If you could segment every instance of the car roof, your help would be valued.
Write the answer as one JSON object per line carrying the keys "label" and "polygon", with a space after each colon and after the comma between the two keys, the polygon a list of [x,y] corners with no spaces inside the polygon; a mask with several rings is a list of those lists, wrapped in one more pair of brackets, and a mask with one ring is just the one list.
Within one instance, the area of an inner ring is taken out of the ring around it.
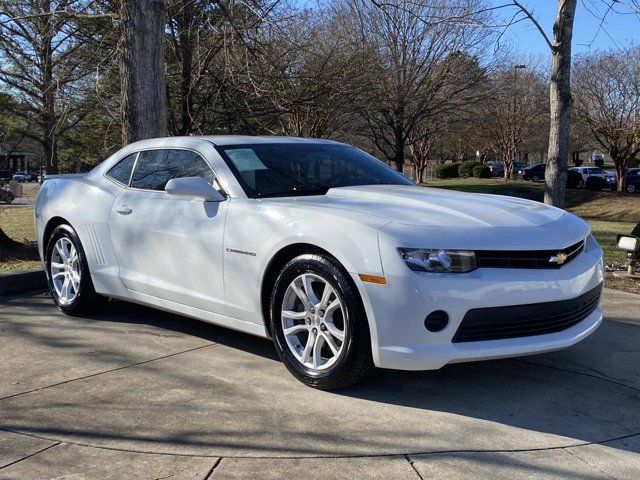
{"label": "car roof", "polygon": [[261,136],[239,135],[206,135],[203,136],[174,137],[178,138],[201,139],[206,140],[218,146],[227,146],[231,145],[279,143],[315,143],[340,144],[340,142],[324,139],[308,138],[284,136]]}

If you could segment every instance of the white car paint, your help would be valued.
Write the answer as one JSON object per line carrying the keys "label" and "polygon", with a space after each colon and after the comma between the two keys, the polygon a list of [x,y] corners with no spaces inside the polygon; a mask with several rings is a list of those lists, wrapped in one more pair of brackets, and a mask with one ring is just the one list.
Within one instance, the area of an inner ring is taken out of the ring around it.
{"label": "white car paint", "polygon": [[[335,257],[350,274],[362,298],[370,329],[374,363],[380,367],[415,370],[440,368],[447,363],[521,355],[564,348],[585,338],[597,328],[603,318],[600,306],[579,324],[558,333],[502,340],[452,343],[453,336],[468,309],[556,301],[577,297],[603,283],[602,251],[590,235],[588,223],[562,210],[528,200],[492,195],[481,195],[413,186],[366,186],[333,188],[326,195],[249,199],[214,145],[271,142],[319,142],[323,141],[287,138],[217,136],[155,139],[134,143],[119,151],[86,175],[48,177],[36,199],[36,227],[40,253],[43,258],[46,231],[51,221],[61,217],[75,229],[83,245],[96,291],[107,296],[141,303],[257,335],[268,337],[261,294],[266,270],[276,254],[291,245],[310,244],[322,248]],[[219,203],[126,187],[105,177],[107,170],[132,152],[162,148],[192,149],[208,161],[228,198]],[[397,253],[397,247],[485,250],[560,250],[588,237],[586,250],[561,269],[502,269],[480,268],[466,274],[412,272]],[[450,324],[438,333],[427,332],[423,324],[426,314],[439,308],[450,313]],[[359,275],[386,277],[387,285],[364,282]]]}

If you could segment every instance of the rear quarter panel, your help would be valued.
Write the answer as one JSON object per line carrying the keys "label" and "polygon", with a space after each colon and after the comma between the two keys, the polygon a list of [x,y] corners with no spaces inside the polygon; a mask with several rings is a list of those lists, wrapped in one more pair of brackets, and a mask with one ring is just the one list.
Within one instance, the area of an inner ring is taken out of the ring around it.
{"label": "rear quarter panel", "polygon": [[108,293],[101,285],[101,276],[117,276],[117,265],[109,237],[108,224],[113,201],[120,188],[114,183],[104,178],[92,181],[83,175],[62,175],[46,180],[43,184],[36,199],[35,210],[36,234],[40,256],[43,261],[48,238],[47,226],[52,222],[57,222],[61,219],[76,231],[84,249],[96,290],[100,293]]}

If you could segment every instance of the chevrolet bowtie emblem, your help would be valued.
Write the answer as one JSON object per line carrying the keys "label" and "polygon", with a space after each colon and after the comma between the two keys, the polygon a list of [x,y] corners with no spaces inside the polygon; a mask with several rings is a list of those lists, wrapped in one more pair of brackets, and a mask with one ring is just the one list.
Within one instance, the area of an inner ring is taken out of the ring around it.
{"label": "chevrolet bowtie emblem", "polygon": [[555,263],[559,265],[563,265],[567,259],[567,255],[563,253],[557,253],[559,254],[550,257],[548,261],[550,263]]}

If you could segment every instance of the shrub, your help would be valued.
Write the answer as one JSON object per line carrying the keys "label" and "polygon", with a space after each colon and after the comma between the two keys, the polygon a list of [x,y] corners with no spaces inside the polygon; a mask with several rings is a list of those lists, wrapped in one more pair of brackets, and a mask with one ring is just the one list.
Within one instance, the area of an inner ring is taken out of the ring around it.
{"label": "shrub", "polygon": [[436,178],[441,179],[458,178],[459,176],[458,171],[460,164],[456,163],[451,163],[449,164],[441,164],[436,166],[435,171]]}
{"label": "shrub", "polygon": [[589,190],[595,191],[599,191],[603,189],[608,187],[607,182],[603,178],[592,176],[587,178],[585,184],[585,188]]}
{"label": "shrub", "polygon": [[486,165],[477,165],[473,167],[472,171],[473,175],[473,177],[478,178],[491,178],[492,176],[490,168]]}
{"label": "shrub", "polygon": [[581,182],[582,180],[582,175],[578,172],[573,170],[569,170],[567,176],[567,182],[566,184],[567,188],[572,189],[576,189]]}
{"label": "shrub", "polygon": [[604,159],[601,157],[597,157],[599,158],[595,158],[594,161],[595,166],[599,168],[603,168],[604,164]]}
{"label": "shrub", "polygon": [[473,168],[481,164],[478,163],[480,162],[474,161],[465,161],[460,164],[460,165],[458,169],[459,177],[463,178],[467,178],[472,176],[473,174]]}

